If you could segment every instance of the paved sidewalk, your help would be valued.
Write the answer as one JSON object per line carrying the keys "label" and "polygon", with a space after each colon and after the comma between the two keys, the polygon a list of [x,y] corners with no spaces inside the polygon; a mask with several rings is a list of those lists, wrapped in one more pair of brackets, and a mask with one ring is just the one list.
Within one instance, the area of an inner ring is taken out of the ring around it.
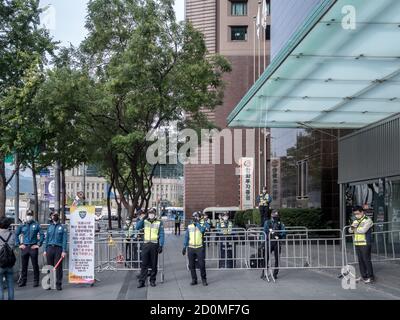
{"label": "paved sidewalk", "polygon": [[126,300],[196,300],[200,298],[212,300],[244,300],[249,299],[260,300],[283,299],[327,299],[344,300],[351,299],[362,300],[377,299],[381,300],[394,299],[400,299],[400,271],[399,264],[389,263],[375,265],[378,283],[371,285],[359,284],[356,290],[344,290],[341,286],[341,280],[337,278],[338,270],[323,271],[305,270],[282,270],[276,283],[260,280],[260,271],[240,270],[208,271],[208,277],[209,287],[204,287],[200,284],[196,286],[190,286],[190,275],[186,267],[185,257],[181,255],[183,239],[183,235],[179,237],[168,234],[164,251],[165,257],[165,278],[164,283],[159,283],[155,288],[149,287],[137,289],[136,271],[104,271],[95,275],[101,281],[92,286],[64,284],[63,291],[50,291],[32,287],[32,282],[28,282],[28,286],[24,288],[16,288],[15,299],[38,300],[52,300],[56,299],[75,300],[113,300],[117,299]]}

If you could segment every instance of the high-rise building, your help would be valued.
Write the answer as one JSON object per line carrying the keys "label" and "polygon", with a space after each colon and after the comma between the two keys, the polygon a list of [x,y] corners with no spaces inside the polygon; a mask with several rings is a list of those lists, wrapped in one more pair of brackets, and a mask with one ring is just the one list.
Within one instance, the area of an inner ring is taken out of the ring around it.
{"label": "high-rise building", "polygon": [[[205,41],[209,54],[221,54],[231,62],[232,72],[224,76],[225,86],[223,104],[212,111],[206,111],[207,116],[220,129],[227,128],[227,117],[236,105],[269,63],[269,40],[270,36],[269,19],[267,20],[268,26],[265,31],[261,27],[257,38],[255,24],[255,17],[261,5],[258,0],[185,0],[185,18],[192,23],[195,28],[203,33]],[[233,159],[232,164],[224,164],[223,150],[221,146],[221,164],[191,164],[185,165],[185,181],[184,194],[185,212],[191,212],[214,206],[240,206],[240,179],[237,162]],[[265,134],[257,129],[254,140],[255,148],[254,156],[255,170],[253,191],[254,195],[258,193],[260,186],[266,184],[266,179]],[[246,148],[245,132],[241,141],[244,157]],[[229,137],[223,143],[232,142],[233,138]],[[200,157],[204,157],[200,149]]]}

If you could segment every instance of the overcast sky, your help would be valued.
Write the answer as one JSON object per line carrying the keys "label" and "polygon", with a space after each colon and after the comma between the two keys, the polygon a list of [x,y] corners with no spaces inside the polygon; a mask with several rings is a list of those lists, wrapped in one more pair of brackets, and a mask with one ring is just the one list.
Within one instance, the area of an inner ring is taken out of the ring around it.
{"label": "overcast sky", "polygon": [[[47,11],[42,17],[42,21],[50,30],[51,34],[54,38],[54,40],[61,41],[63,46],[68,46],[71,42],[74,46],[78,46],[80,42],[84,39],[87,33],[84,27],[86,12],[86,7],[89,0],[41,0],[40,2],[42,7],[50,5],[49,9]],[[180,21],[184,19],[184,0],[175,0],[175,5],[177,20]]]}

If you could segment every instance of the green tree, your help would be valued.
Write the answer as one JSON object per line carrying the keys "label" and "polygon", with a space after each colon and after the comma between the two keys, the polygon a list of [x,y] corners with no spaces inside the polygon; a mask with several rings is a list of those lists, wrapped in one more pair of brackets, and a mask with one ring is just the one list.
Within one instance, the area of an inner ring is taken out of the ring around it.
{"label": "green tree", "polygon": [[[109,169],[123,204],[133,216],[134,209],[141,203],[141,198],[150,192],[153,167],[146,162],[146,149],[153,143],[145,139],[148,132],[166,127],[172,121],[179,121],[181,127],[209,125],[202,110],[214,108],[222,102],[223,85],[222,74],[231,70],[230,66],[225,59],[217,55],[212,56],[207,51],[202,34],[194,29],[190,23],[176,23],[172,0],[112,0],[93,0],[89,2],[87,24],[89,35],[81,46],[86,55],[85,60],[101,91],[96,104],[91,105],[89,112],[91,125],[88,136],[96,147],[97,158],[104,162],[104,166]],[[185,120],[184,114],[190,114],[190,120]]]}
{"label": "green tree", "polygon": [[40,68],[46,63],[46,54],[54,52],[55,44],[50,38],[48,31],[40,27],[40,14],[43,10],[39,8],[39,0],[0,0],[0,111],[1,115],[0,124],[0,217],[5,215],[6,186],[10,182],[12,177],[6,178],[4,158],[7,154],[18,152],[17,148],[21,148],[23,143],[19,139],[19,133],[24,120],[20,113],[21,109],[15,106],[21,105],[21,101],[16,100],[14,105],[10,97],[20,94],[23,101],[29,100],[29,97],[23,97],[24,93],[32,92],[28,89],[33,84],[26,80],[30,78],[29,73],[37,67]]}

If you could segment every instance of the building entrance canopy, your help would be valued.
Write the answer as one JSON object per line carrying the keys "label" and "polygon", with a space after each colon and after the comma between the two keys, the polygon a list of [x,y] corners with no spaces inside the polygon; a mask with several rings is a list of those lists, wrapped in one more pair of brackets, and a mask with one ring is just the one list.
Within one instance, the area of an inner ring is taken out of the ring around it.
{"label": "building entrance canopy", "polygon": [[324,0],[313,12],[269,66],[228,117],[229,127],[249,127],[292,128],[308,126],[316,128],[360,128],[400,112],[400,0]]}

